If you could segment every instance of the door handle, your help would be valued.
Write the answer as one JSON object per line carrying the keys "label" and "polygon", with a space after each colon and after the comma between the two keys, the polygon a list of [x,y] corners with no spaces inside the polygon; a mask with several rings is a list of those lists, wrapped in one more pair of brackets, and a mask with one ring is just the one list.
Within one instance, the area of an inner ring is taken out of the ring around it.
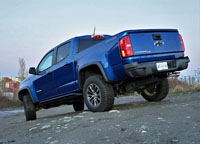
{"label": "door handle", "polygon": [[48,75],[52,73],[52,71],[48,71],[46,74]]}
{"label": "door handle", "polygon": [[64,66],[69,66],[71,64],[67,62],[67,64],[66,62]]}

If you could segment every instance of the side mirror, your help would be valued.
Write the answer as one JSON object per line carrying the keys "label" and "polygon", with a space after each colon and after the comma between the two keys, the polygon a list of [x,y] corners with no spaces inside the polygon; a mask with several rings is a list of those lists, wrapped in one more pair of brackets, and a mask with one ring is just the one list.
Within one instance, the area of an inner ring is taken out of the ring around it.
{"label": "side mirror", "polygon": [[29,70],[29,74],[34,74],[35,75],[36,74],[36,70],[35,67],[30,67]]}

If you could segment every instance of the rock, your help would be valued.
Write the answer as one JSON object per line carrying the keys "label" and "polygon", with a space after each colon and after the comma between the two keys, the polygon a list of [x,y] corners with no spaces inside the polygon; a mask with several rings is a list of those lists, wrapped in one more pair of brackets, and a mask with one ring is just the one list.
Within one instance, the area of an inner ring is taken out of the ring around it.
{"label": "rock", "polygon": [[73,120],[74,119],[64,119],[63,122],[67,123]]}
{"label": "rock", "polygon": [[50,121],[53,123],[54,123],[57,121],[55,120]]}
{"label": "rock", "polygon": [[110,110],[109,113],[120,113],[120,111],[116,110]]}
{"label": "rock", "polygon": [[189,119],[192,117],[190,116],[185,117],[188,119]]}
{"label": "rock", "polygon": [[165,118],[159,117],[157,119],[163,122],[167,121],[164,119]]}
{"label": "rock", "polygon": [[14,143],[16,141],[14,140],[9,140],[8,143]]}
{"label": "rock", "polygon": [[31,131],[33,130],[38,128],[37,127],[33,127],[28,130]]}
{"label": "rock", "polygon": [[164,119],[160,117],[156,118],[159,120],[163,120]]}
{"label": "rock", "polygon": [[141,130],[142,135],[143,134],[148,132],[144,130]]}
{"label": "rock", "polygon": [[85,116],[76,115],[78,116],[74,116],[74,118],[83,118]]}
{"label": "rock", "polygon": [[90,112],[83,111],[85,112],[82,112],[82,114],[86,114]]}
{"label": "rock", "polygon": [[126,131],[126,128],[121,128],[121,131]]}
{"label": "rock", "polygon": [[49,140],[53,138],[51,137],[46,138]]}
{"label": "rock", "polygon": [[180,141],[176,138],[173,138],[171,141],[172,144],[175,144],[179,142]]}
{"label": "rock", "polygon": [[66,116],[66,117],[63,118],[65,119],[72,119],[72,117],[70,117]]}
{"label": "rock", "polygon": [[61,131],[62,130],[57,130],[56,133],[60,133]]}
{"label": "rock", "polygon": [[146,133],[147,133],[147,131],[148,127],[144,125],[142,125],[139,129],[138,131],[143,134]]}
{"label": "rock", "polygon": [[50,144],[59,143],[57,142],[59,141],[55,140],[51,142],[50,143]]}
{"label": "rock", "polygon": [[41,130],[50,128],[52,126],[50,125],[45,125],[40,128]]}

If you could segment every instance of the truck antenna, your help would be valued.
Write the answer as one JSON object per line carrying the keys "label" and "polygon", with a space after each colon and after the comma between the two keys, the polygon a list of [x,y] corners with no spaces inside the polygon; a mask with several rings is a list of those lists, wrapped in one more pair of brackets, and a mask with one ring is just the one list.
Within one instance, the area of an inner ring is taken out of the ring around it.
{"label": "truck antenna", "polygon": [[94,29],[93,36],[95,36],[95,32],[96,28],[95,26]]}

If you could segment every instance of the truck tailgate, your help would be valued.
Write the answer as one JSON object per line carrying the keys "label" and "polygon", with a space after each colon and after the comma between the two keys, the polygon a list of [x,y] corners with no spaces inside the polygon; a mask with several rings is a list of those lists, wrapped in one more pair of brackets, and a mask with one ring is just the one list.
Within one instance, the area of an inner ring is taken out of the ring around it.
{"label": "truck tailgate", "polygon": [[180,42],[179,35],[178,31],[160,32],[156,31],[157,32],[151,32],[153,31],[149,32],[129,33],[133,50],[133,54],[134,56],[141,55],[158,54],[163,53],[178,52],[182,51],[181,45]]}

